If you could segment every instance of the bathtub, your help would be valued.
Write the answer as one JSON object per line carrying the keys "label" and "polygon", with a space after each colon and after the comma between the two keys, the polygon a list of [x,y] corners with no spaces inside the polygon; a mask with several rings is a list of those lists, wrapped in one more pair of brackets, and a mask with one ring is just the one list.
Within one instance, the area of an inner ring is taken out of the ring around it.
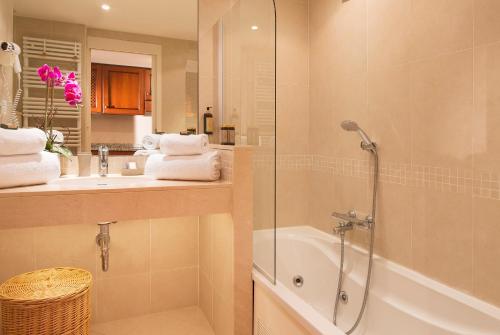
{"label": "bathtub", "polygon": [[[334,236],[307,226],[284,228],[276,230],[276,283],[272,284],[262,273],[262,269],[272,272],[274,262],[272,257],[274,232],[269,230],[262,230],[254,232],[254,261],[256,265],[253,272],[254,283],[257,289],[263,290],[293,318],[307,329],[307,333],[341,335],[353,325],[361,304],[367,269],[367,253],[360,248],[346,244],[345,255],[345,278],[343,288],[348,297],[347,303],[340,303],[336,326],[331,323],[337,286],[340,249],[340,240]],[[362,335],[487,335],[500,334],[500,309],[428,278],[420,274],[375,255],[372,282],[368,304],[363,318],[358,328],[353,334]],[[303,284],[300,288],[293,283],[295,276],[302,276]]]}

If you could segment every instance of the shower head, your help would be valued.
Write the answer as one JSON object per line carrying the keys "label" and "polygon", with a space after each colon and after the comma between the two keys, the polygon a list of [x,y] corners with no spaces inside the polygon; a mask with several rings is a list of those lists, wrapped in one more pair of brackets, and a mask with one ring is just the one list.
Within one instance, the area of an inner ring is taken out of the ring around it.
{"label": "shower head", "polygon": [[341,123],[342,130],[343,129],[347,131],[357,131],[360,136],[362,140],[361,147],[365,150],[372,151],[370,152],[374,152],[376,151],[376,147],[375,143],[371,141],[367,134],[361,129],[355,121],[350,120],[346,120]]}

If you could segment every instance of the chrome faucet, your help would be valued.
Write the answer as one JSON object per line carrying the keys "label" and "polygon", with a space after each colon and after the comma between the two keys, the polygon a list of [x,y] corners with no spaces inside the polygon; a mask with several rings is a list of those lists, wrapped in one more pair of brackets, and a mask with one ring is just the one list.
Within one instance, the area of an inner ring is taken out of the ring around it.
{"label": "chrome faucet", "polygon": [[98,164],[99,164],[98,168],[98,172],[101,177],[107,176],[108,172],[108,165],[109,151],[108,147],[104,145],[100,145],[98,151]]}
{"label": "chrome faucet", "polygon": [[338,225],[334,229],[334,233],[343,235],[347,231],[353,230],[355,228],[360,228],[366,230],[370,230],[373,223],[373,218],[370,216],[366,216],[365,219],[359,219],[355,210],[350,210],[347,214],[342,213],[332,212],[332,217],[339,219]]}
{"label": "chrome faucet", "polygon": [[109,266],[109,256],[110,242],[111,240],[109,230],[109,225],[117,222],[115,221],[110,221],[106,222],[102,222],[98,223],[100,231],[96,238],[96,244],[101,248],[101,254],[102,270],[107,273]]}

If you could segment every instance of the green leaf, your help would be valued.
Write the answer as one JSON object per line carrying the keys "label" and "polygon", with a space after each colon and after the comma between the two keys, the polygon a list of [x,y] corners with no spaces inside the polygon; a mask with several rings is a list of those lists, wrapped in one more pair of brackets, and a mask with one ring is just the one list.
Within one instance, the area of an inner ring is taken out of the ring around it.
{"label": "green leaf", "polygon": [[71,150],[65,147],[57,145],[53,145],[51,150],[47,150],[54,153],[57,153],[69,159],[73,156]]}

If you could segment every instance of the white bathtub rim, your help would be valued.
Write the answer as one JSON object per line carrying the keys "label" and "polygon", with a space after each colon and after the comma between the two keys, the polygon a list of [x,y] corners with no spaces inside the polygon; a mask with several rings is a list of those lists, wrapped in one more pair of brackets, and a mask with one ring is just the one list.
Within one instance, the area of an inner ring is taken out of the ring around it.
{"label": "white bathtub rim", "polygon": [[[374,255],[374,261],[380,264],[390,270],[439,294],[443,294],[459,303],[466,305],[487,315],[500,321],[500,308],[460,291],[427,277],[422,274],[386,259],[378,255]],[[305,232],[309,236],[313,235],[314,237],[329,241],[334,240],[340,242],[339,238],[332,234],[328,234],[314,227],[305,225],[306,226],[298,226],[282,228],[277,229],[278,232],[286,232],[298,239],[304,240],[304,235],[300,236],[299,231]],[[351,248],[367,256],[368,252],[364,249],[356,245],[350,244]]]}
{"label": "white bathtub rim", "polygon": [[281,305],[296,320],[310,332],[317,335],[345,335],[345,333],[335,326],[328,320],[310,305],[279,282],[274,285],[262,274],[254,268],[252,275],[254,282],[262,288],[269,294],[275,297],[274,301]]}

